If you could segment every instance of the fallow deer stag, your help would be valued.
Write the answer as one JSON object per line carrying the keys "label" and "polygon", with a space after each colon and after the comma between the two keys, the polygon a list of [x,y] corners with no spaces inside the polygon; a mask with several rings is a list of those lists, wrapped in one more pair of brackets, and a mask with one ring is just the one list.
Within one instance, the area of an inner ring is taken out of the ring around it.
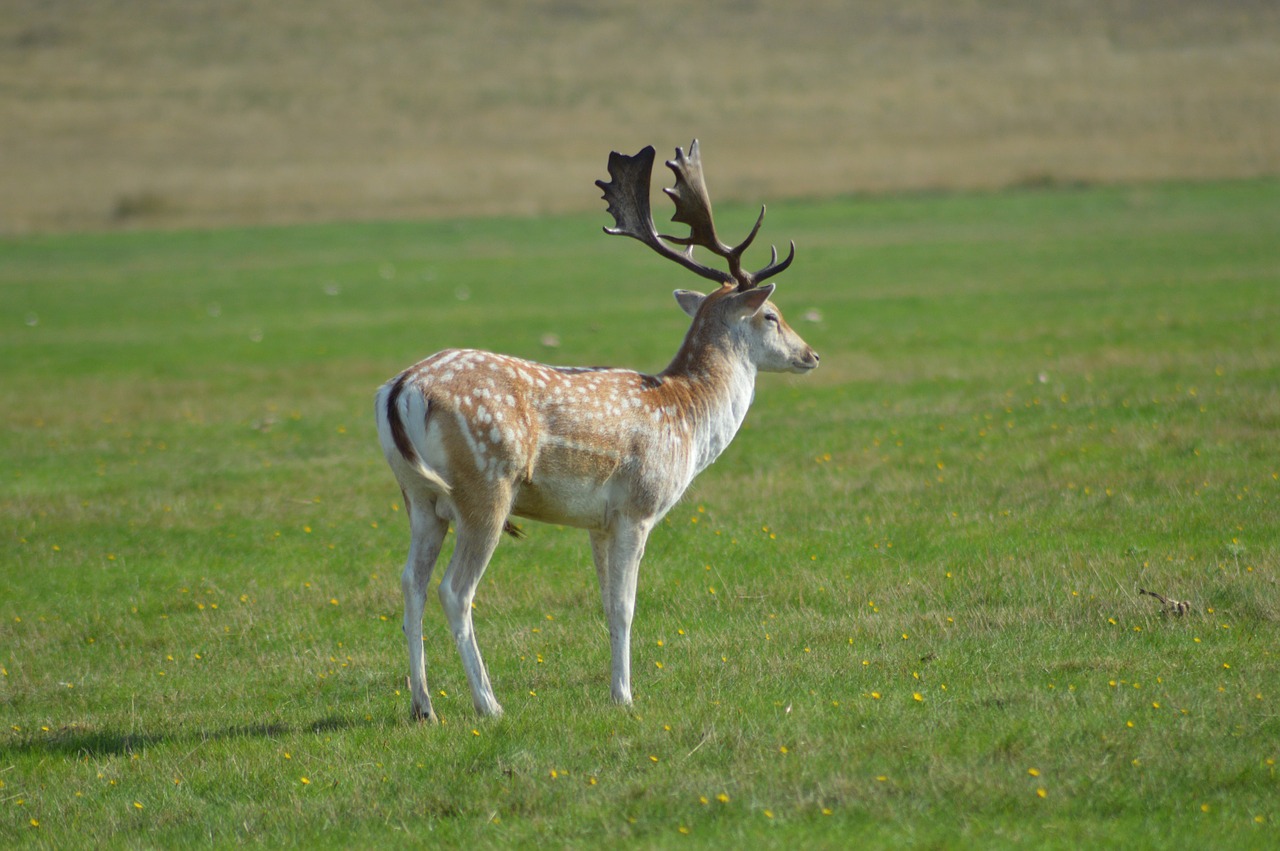
{"label": "fallow deer stag", "polygon": [[[654,149],[649,146],[634,156],[609,155],[610,182],[597,181],[617,225],[605,233],[634,237],[665,257],[722,286],[708,295],[677,289],[675,299],[693,322],[667,369],[654,376],[625,369],[556,367],[483,351],[448,349],[431,356],[389,380],[376,395],[376,417],[381,446],[402,490],[411,528],[411,543],[402,581],[405,604],[403,630],[408,643],[412,716],[436,721],[426,681],[422,621],[430,577],[450,524],[456,528],[456,545],[438,593],[464,666],[476,712],[490,717],[502,714],[477,645],[472,618],[474,592],[504,530],[511,533],[510,516],[587,529],[610,635],[613,701],[631,704],[630,640],[639,565],[648,535],[697,475],[725,449],[741,425],[751,403],[757,371],[804,373],[817,367],[820,357],[790,328],[769,300],[775,285],[759,285],[791,264],[795,246],[781,263],[775,248],[769,265],[753,273],[742,268],[742,255],[759,231],[764,209],[747,239],[731,248],[717,238],[696,142],[666,164],[675,172],[675,186],[665,190],[675,203],[673,220],[691,228],[687,238],[659,235],[650,216],[649,191]],[[727,274],[693,260],[694,245],[728,261]]]}

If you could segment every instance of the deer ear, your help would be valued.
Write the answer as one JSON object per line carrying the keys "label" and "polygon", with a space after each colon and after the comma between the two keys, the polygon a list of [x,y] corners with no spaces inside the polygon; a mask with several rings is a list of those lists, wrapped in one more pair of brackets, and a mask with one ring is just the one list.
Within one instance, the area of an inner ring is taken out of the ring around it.
{"label": "deer ear", "polygon": [[694,291],[678,289],[673,294],[682,310],[691,318],[695,316],[699,308],[705,299],[705,295]]}
{"label": "deer ear", "polygon": [[776,287],[772,282],[736,295],[735,297],[748,312],[754,314],[764,305]]}

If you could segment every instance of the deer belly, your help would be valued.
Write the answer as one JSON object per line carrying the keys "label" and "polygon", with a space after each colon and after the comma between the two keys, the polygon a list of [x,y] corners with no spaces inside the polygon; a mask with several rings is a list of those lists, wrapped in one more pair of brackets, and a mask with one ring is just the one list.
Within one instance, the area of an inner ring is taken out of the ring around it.
{"label": "deer belly", "polygon": [[529,519],[584,528],[602,528],[610,508],[616,506],[625,489],[619,479],[623,458],[617,447],[605,444],[564,438],[543,438],[528,476],[516,486],[512,513]]}
{"label": "deer belly", "polygon": [[542,522],[590,529],[603,528],[611,501],[610,496],[612,489],[607,482],[595,482],[579,479],[559,479],[553,477],[540,481],[524,482],[517,488],[511,514],[521,517]]}

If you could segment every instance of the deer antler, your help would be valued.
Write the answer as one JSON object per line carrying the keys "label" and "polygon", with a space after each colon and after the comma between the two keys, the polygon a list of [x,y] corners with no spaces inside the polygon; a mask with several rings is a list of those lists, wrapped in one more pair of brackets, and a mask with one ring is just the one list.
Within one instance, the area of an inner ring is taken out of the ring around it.
{"label": "deer antler", "polygon": [[760,214],[747,238],[734,248],[721,242],[715,232],[710,200],[702,171],[698,141],[694,139],[687,155],[677,146],[675,159],[665,163],[675,173],[676,185],[663,191],[675,202],[676,210],[671,221],[690,225],[690,235],[685,238],[662,235],[663,239],[682,245],[701,246],[728,260],[731,274],[739,290],[751,289],[771,276],[783,271],[794,260],[794,241],[786,261],[778,263],[776,247],[772,248],[770,265],[754,273],[743,271],[741,264],[742,255],[754,240],[762,224],[766,209],[763,205]]}
{"label": "deer antler", "polygon": [[[778,263],[777,249],[773,248],[770,264],[754,273],[744,271],[741,264],[742,255],[758,233],[765,214],[764,206],[748,237],[734,248],[722,243],[715,232],[710,200],[702,173],[698,143],[695,138],[687,155],[677,146],[675,159],[665,163],[675,173],[676,185],[663,191],[674,201],[676,211],[671,220],[690,226],[690,236],[680,237],[658,234],[652,220],[648,196],[655,150],[649,145],[632,158],[613,151],[607,163],[612,182],[596,181],[608,203],[608,212],[613,215],[617,226],[605,229],[605,233],[635,237],[663,256],[675,261],[703,277],[725,284],[736,284],[738,291],[748,290],[786,269],[794,258],[794,241],[786,259]],[[693,246],[700,246],[727,260],[729,264],[728,274],[693,261]],[[682,252],[671,248],[666,242],[688,247]]]}

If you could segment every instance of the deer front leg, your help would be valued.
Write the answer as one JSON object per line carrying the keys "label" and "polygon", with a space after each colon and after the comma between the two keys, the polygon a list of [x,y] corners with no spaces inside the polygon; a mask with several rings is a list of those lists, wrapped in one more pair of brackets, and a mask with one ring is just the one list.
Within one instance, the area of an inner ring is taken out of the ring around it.
{"label": "deer front leg", "polygon": [[607,586],[602,582],[606,616],[609,628],[611,652],[611,694],[614,701],[622,705],[630,705],[632,701],[630,682],[630,634],[634,611],[639,565],[652,524],[630,520],[618,520],[608,537],[607,558],[603,576],[607,576]]}
{"label": "deer front leg", "polygon": [[609,578],[608,573],[610,538],[607,532],[593,530],[589,532],[593,560],[599,584],[602,602],[607,614],[609,603]]}
{"label": "deer front leg", "polygon": [[411,714],[414,719],[436,723],[438,719],[433,710],[426,682],[426,671],[423,641],[423,618],[426,595],[432,573],[448,528],[447,522],[438,518],[430,504],[412,503],[406,498],[411,527],[411,545],[406,565],[402,574],[402,588],[405,604],[404,619],[402,628],[407,643],[410,667]]}

